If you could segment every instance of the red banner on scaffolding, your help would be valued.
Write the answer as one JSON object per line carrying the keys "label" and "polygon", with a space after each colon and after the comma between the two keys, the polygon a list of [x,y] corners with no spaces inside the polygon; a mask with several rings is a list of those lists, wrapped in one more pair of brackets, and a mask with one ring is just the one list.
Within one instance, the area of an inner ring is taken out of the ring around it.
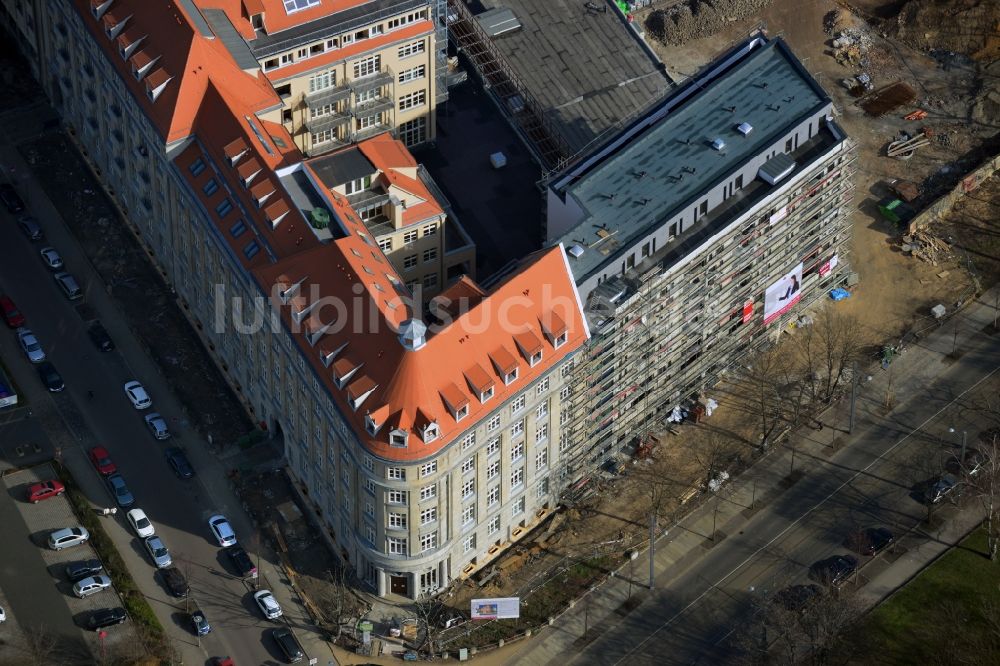
{"label": "red banner on scaffolding", "polygon": [[742,323],[745,324],[749,322],[752,317],[753,313],[754,305],[754,301],[751,299],[745,302],[743,306]]}

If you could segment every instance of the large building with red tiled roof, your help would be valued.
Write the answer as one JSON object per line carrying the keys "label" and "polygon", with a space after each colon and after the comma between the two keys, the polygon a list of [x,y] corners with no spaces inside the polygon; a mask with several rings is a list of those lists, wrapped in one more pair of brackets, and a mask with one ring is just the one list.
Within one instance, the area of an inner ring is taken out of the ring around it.
{"label": "large building with red tiled roof", "polygon": [[[567,387],[567,367],[590,335],[566,253],[558,246],[529,256],[488,289],[474,281],[474,250],[451,241],[450,208],[401,142],[385,134],[318,158],[306,159],[288,124],[271,119],[284,103],[268,73],[239,58],[208,14],[208,9],[261,11],[269,35],[290,29],[279,0],[199,1],[77,0],[36,5],[35,23],[44,57],[62,63],[42,82],[110,193],[170,283],[248,411],[283,445],[289,471],[340,554],[377,593],[418,599],[476,570],[523,536],[555,507]],[[433,266],[417,280],[410,279],[407,245],[420,250],[420,266]],[[336,11],[359,3],[322,0],[323,7]]]}

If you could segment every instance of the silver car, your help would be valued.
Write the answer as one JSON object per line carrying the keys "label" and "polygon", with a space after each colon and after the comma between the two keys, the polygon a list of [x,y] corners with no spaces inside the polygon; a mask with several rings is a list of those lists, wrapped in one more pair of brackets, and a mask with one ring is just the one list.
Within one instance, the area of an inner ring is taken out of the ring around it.
{"label": "silver car", "polygon": [[73,590],[74,594],[80,598],[84,598],[93,594],[97,593],[110,587],[112,583],[109,577],[102,575],[98,575],[83,579],[74,585]]}
{"label": "silver car", "polygon": [[76,526],[57,530],[51,533],[48,538],[48,547],[54,550],[60,550],[86,543],[89,539],[89,532],[81,526]]}
{"label": "silver car", "polygon": [[170,438],[171,434],[168,429],[166,421],[159,413],[154,412],[149,414],[144,417],[145,422],[152,435],[158,440],[165,440]]}
{"label": "silver car", "polygon": [[46,266],[51,270],[60,270],[63,266],[63,260],[56,249],[50,246],[40,249],[40,254]]}
{"label": "silver car", "polygon": [[254,594],[254,599],[259,608],[266,619],[276,619],[282,615],[282,611],[277,601],[271,592],[266,590],[261,590]]}
{"label": "silver car", "polygon": [[163,543],[160,537],[155,535],[147,537],[144,541],[146,549],[157,568],[166,568],[172,566],[172,560],[169,551]]}
{"label": "silver car", "polygon": [[17,329],[17,336],[19,343],[27,357],[33,363],[40,363],[46,359],[46,355],[36,337],[31,330],[25,327],[21,327]]}

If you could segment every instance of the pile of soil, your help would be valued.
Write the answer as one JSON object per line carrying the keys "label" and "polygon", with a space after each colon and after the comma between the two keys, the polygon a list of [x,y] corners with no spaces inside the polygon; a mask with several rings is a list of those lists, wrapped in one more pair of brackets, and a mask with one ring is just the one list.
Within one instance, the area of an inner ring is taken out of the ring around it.
{"label": "pile of soil", "polygon": [[644,23],[646,31],[655,39],[666,44],[678,45],[691,40],[713,35],[735,21],[753,17],[770,4],[772,0],[684,0],[668,8],[654,11],[649,14]]}
{"label": "pile of soil", "polygon": [[929,51],[940,50],[963,54],[981,62],[988,62],[1000,58],[1000,2],[993,0],[911,0],[902,5],[896,17],[886,20],[884,28],[888,34],[920,50]]}

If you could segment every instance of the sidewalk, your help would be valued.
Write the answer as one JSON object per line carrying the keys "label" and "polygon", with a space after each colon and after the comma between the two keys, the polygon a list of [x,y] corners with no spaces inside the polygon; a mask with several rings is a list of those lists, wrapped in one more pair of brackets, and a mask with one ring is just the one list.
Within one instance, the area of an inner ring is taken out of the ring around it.
{"label": "sidewalk", "polygon": [[[657,541],[654,564],[656,587],[661,587],[682,574],[716,545],[711,540],[714,525],[717,543],[725,543],[726,535],[738,533],[758,510],[775,499],[802,474],[821,465],[848,442],[849,402],[845,397],[820,416],[825,427],[818,431],[806,427],[791,436],[788,444],[774,450],[720,492],[717,500],[710,498],[666,531]],[[954,361],[950,356],[954,348],[959,356],[993,324],[995,295],[991,290],[958,314],[957,336],[952,319],[897,357],[888,370],[870,369],[871,381],[862,373],[857,404],[856,429],[873,424],[886,428],[884,405],[887,393],[896,396],[895,405],[917,396]],[[478,661],[496,664],[549,664],[567,660],[567,655],[577,655],[586,627],[611,632],[629,611],[622,601],[628,598],[648,599],[649,551],[643,551],[631,566],[635,577],[629,582],[630,565],[624,565],[617,574],[558,618],[551,628],[543,628],[537,636],[477,657]],[[932,540],[912,550],[878,574],[862,590],[862,600],[875,605],[966,534],[981,520],[978,510],[966,510],[931,534]]]}

